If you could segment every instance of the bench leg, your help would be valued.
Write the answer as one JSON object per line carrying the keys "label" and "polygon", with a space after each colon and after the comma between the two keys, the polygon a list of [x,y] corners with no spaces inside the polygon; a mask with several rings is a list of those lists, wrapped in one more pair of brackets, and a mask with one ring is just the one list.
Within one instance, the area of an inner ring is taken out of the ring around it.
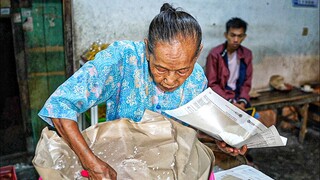
{"label": "bench leg", "polygon": [[303,143],[305,136],[305,135],[307,131],[307,126],[308,116],[308,112],[309,104],[307,103],[305,104],[304,104],[300,110],[300,114],[302,115],[302,120],[300,129],[299,138],[299,142],[302,143]]}

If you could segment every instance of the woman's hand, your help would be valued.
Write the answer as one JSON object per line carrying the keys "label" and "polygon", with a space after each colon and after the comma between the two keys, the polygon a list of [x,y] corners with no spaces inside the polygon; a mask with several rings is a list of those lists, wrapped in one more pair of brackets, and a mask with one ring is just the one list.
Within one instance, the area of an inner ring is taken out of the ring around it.
{"label": "woman's hand", "polygon": [[234,148],[229,146],[223,141],[216,140],[216,143],[219,149],[224,152],[233,156],[236,156],[240,154],[240,155],[244,155],[245,154],[247,150],[247,146],[245,145],[240,148],[241,149]]}
{"label": "woman's hand", "polygon": [[83,137],[76,122],[72,120],[67,119],[63,119],[53,118],[52,120],[57,130],[63,139],[68,143],[71,148],[76,154],[81,162],[83,167],[88,171],[89,175],[89,179],[98,180],[117,180],[117,173],[113,168],[103,161],[96,156],[94,154],[89,147]]}
{"label": "woman's hand", "polygon": [[89,174],[89,179],[96,180],[116,180],[117,178],[117,174],[115,170],[110,166],[106,163],[97,157],[96,157],[94,161],[89,163],[83,162],[83,165],[88,172]]}
{"label": "woman's hand", "polygon": [[247,150],[247,146],[245,145],[239,149],[228,146],[224,141],[220,141],[200,131],[199,130],[197,136],[199,140],[203,143],[209,142],[215,142],[219,149],[225,153],[232,155],[232,156],[243,155],[245,154]]}
{"label": "woman's hand", "polygon": [[197,134],[197,137],[199,140],[200,141],[203,143],[211,143],[216,141],[214,138],[204,133],[199,130]]}

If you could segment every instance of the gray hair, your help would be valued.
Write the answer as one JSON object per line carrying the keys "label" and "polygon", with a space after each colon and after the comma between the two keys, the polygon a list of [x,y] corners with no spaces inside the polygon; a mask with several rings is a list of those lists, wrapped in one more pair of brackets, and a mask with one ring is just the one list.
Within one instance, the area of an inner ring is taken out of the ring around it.
{"label": "gray hair", "polygon": [[195,54],[196,55],[198,54],[200,49],[202,38],[202,33],[201,28],[196,19],[188,13],[183,11],[178,8],[174,8],[170,5],[168,3],[164,3],[161,8],[159,14],[154,18],[150,24],[149,28],[148,37],[148,52],[153,53],[156,42],[160,41],[169,42],[175,38],[179,35],[186,38],[190,36],[196,40],[197,46],[197,50]]}

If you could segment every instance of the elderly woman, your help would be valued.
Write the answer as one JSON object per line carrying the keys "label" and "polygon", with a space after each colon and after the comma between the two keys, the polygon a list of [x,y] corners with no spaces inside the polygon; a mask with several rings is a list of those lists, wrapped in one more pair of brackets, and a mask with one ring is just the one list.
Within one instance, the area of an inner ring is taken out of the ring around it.
{"label": "elderly woman", "polygon": [[[207,81],[201,66],[196,62],[202,49],[202,34],[201,29],[197,21],[189,13],[175,9],[166,2],[161,8],[160,12],[152,21],[149,27],[148,38],[144,42],[122,41],[115,42],[106,49],[97,54],[94,60],[87,63],[57,89],[46,102],[39,115],[43,119],[48,123],[56,128],[59,133],[69,144],[79,158],[84,168],[88,170],[91,179],[98,179],[107,178],[116,179],[117,174],[114,169],[94,155],[86,143],[78,128],[77,121],[77,114],[85,111],[91,107],[105,101],[107,105],[106,119],[109,121],[121,118],[128,118],[138,122],[146,109],[161,113],[165,110],[173,109],[185,104],[202,92],[207,86]],[[220,147],[227,152],[236,155],[240,153],[243,154],[246,149],[244,148],[240,150],[226,147],[224,142],[220,142]]]}

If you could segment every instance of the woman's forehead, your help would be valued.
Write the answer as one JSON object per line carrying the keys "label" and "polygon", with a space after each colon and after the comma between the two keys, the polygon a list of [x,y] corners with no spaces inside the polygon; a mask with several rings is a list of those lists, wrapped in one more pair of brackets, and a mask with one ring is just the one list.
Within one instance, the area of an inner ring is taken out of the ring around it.
{"label": "woman's forehead", "polygon": [[180,58],[183,54],[186,48],[187,48],[185,43],[175,40],[168,42],[160,42],[156,43],[155,50],[155,54],[158,56],[165,57],[176,58]]}
{"label": "woman's forehead", "polygon": [[156,56],[169,56],[172,58],[181,58],[181,56],[187,56],[194,55],[197,49],[196,41],[193,40],[193,38],[177,38],[170,41],[159,41],[155,43],[155,45],[154,52]]}
{"label": "woman's forehead", "polygon": [[194,55],[196,50],[194,45],[190,42],[186,41],[182,41],[174,40],[176,41],[166,42],[162,42],[156,43],[156,45],[154,49],[154,54],[155,64],[172,70],[176,69],[180,69],[184,68],[189,67],[193,64]]}

